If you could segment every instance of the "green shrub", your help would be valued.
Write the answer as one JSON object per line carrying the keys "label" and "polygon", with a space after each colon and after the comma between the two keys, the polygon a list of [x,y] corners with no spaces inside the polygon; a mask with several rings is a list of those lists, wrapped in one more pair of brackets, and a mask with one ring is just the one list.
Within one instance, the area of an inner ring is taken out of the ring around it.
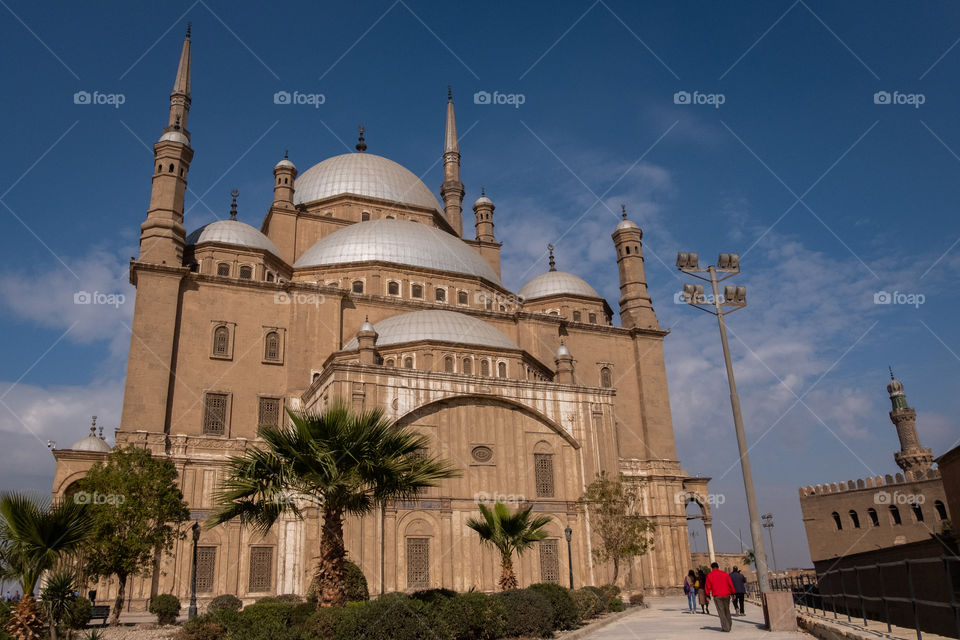
{"label": "green shrub", "polygon": [[629,598],[629,602],[631,605],[642,606],[644,603],[644,593],[633,593]]}
{"label": "green shrub", "polygon": [[69,605],[63,622],[71,629],[83,629],[90,621],[92,614],[92,604],[86,597],[77,597],[72,599]]}
{"label": "green shrub", "polygon": [[538,583],[531,586],[527,589],[543,595],[549,601],[553,613],[552,624],[554,630],[566,630],[575,628],[580,621],[579,609],[569,590],[559,585],[551,583]]}
{"label": "green shrub", "polygon": [[508,637],[519,636],[542,637],[549,637],[553,630],[553,610],[547,598],[537,592],[526,590],[511,590],[497,594],[497,598],[501,600],[506,610],[506,618],[504,628],[504,636]]}
{"label": "green shrub", "polygon": [[620,612],[625,610],[626,606],[621,597],[616,596],[609,602],[608,607],[609,612]]}
{"label": "green shrub", "polygon": [[315,609],[304,625],[304,638],[312,640],[326,640],[334,638],[337,626],[343,616],[344,608],[340,607]]}
{"label": "green shrub", "polygon": [[278,602],[292,604],[299,604],[304,603],[304,598],[298,595],[294,594],[283,594],[276,596],[275,600]]}
{"label": "green shrub", "polygon": [[433,589],[429,589],[413,592],[410,597],[428,604],[443,602],[442,601],[453,597],[457,595],[455,591],[444,588],[437,588]]}
{"label": "green shrub", "polygon": [[601,596],[588,587],[575,590],[571,594],[577,606],[580,620],[588,620],[597,617],[603,610],[604,603]]}
{"label": "green shrub", "polygon": [[[345,560],[345,585],[346,597],[348,602],[366,601],[369,600],[369,591],[367,582],[362,570],[358,565],[349,560]],[[319,598],[319,590],[316,577],[314,577],[310,584],[306,598],[307,602],[317,602]]]}
{"label": "green shrub", "polygon": [[297,638],[295,627],[303,622],[316,610],[315,605],[310,604],[306,605],[274,601],[270,602],[258,602],[247,606],[240,611],[235,625],[228,625],[228,629],[231,633],[230,637],[236,640],[285,640]]}
{"label": "green shrub", "polygon": [[237,596],[230,594],[223,594],[213,598],[207,607],[207,612],[211,612],[227,610],[232,611],[240,611],[243,605],[242,601]]}
{"label": "green shrub", "polygon": [[13,638],[5,631],[5,627],[11,616],[12,609],[10,604],[0,599],[0,640],[10,640]]}
{"label": "green shrub", "polygon": [[181,604],[179,600],[175,595],[169,594],[162,594],[155,597],[150,601],[149,612],[157,616],[159,625],[174,624],[179,616],[181,608]]}
{"label": "green shrub", "polygon": [[333,640],[401,640],[442,639],[446,637],[446,627],[436,606],[431,606],[402,594],[394,593],[384,595],[373,601],[349,604],[343,611],[342,618],[336,626],[336,630]]}
{"label": "green shrub", "polygon": [[228,609],[216,609],[185,623],[174,637],[174,640],[220,640],[228,635],[228,630],[238,627],[239,615],[236,611]]}
{"label": "green shrub", "polygon": [[451,640],[493,640],[504,636],[507,611],[501,599],[481,593],[472,592],[470,593],[458,594],[432,604],[439,607],[440,616],[446,625]]}

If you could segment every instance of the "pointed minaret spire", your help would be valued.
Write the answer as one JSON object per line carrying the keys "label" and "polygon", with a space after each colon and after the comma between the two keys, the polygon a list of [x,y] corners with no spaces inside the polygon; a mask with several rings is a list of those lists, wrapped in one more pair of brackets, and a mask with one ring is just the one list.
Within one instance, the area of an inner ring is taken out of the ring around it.
{"label": "pointed minaret spire", "polygon": [[367,148],[364,136],[365,132],[365,128],[362,124],[358,127],[359,135],[359,139],[356,148],[358,152],[363,153]]}
{"label": "pointed minaret spire", "polygon": [[932,450],[921,445],[916,424],[916,411],[912,408],[908,404],[902,383],[894,378],[891,366],[890,371],[891,381],[886,387],[891,401],[892,409],[888,415],[895,426],[901,446],[900,451],[894,453],[895,462],[902,468],[908,477],[921,475],[931,468],[933,461]]}
{"label": "pointed minaret spire", "polygon": [[232,201],[230,211],[230,220],[237,220],[237,199],[239,192],[236,188],[231,191]]}
{"label": "pointed minaret spire", "polygon": [[168,126],[186,133],[187,125],[187,118],[191,102],[190,93],[191,40],[191,23],[188,23],[186,35],[182,47],[181,55],[173,88],[170,98],[170,115]]}
{"label": "pointed minaret spire", "polygon": [[552,244],[548,244],[547,246],[549,253],[549,271],[553,272],[557,270],[556,268],[554,256],[554,247]]}
{"label": "pointed minaret spire", "polygon": [[460,177],[460,156],[452,95],[452,88],[448,86],[448,99],[446,112],[445,139],[443,158],[444,170],[444,180],[441,190],[441,196],[444,202],[444,211],[446,219],[458,236],[463,236],[462,221],[462,203],[465,192]]}

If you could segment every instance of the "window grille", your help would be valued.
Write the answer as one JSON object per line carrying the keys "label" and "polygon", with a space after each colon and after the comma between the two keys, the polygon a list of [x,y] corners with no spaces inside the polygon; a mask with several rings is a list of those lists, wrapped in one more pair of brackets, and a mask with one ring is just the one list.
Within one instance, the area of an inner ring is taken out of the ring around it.
{"label": "window grille", "polygon": [[601,370],[601,386],[605,388],[612,388],[612,379],[611,370],[607,367],[603,367]]}
{"label": "window grille", "polygon": [[414,298],[423,298],[423,289],[422,285],[415,284],[411,286],[411,296]]}
{"label": "window grille", "polygon": [[554,497],[554,481],[553,454],[534,454],[535,472],[536,497]]}
{"label": "window grille", "polygon": [[228,328],[224,326],[220,326],[215,329],[214,333],[213,354],[220,356],[225,356],[229,355],[229,332]]}
{"label": "window grille", "polygon": [[361,281],[354,281],[352,284],[352,289],[353,293],[362,294],[364,291],[364,283]]}
{"label": "window grille", "polygon": [[500,362],[498,365],[498,377],[505,378],[507,375],[507,370],[506,363]]}
{"label": "window grille", "polygon": [[212,393],[205,394],[205,406],[203,422],[203,433],[207,435],[224,435],[225,431],[226,414],[228,397],[226,394]]}
{"label": "window grille", "polygon": [[198,593],[212,593],[214,588],[216,556],[216,547],[206,546],[197,547],[197,570],[196,568],[197,590]]}
{"label": "window grille", "polygon": [[265,340],[264,360],[276,361],[280,360],[280,338],[279,333],[275,331],[267,332]]}
{"label": "window grille", "polygon": [[239,274],[240,279],[252,279],[252,267],[244,265],[240,267]]}
{"label": "window grille", "polygon": [[438,287],[435,291],[435,300],[438,302],[444,302],[446,299],[446,290]]}
{"label": "window grille", "polygon": [[539,547],[541,578],[541,582],[559,584],[560,580],[559,553],[557,539],[546,539],[539,542]]}
{"label": "window grille", "polygon": [[217,276],[230,276],[230,263],[219,263],[217,267]]}
{"label": "window grille", "polygon": [[467,292],[461,291],[459,292],[458,293],[458,303],[464,305],[468,304],[468,296]]}
{"label": "window grille", "polygon": [[490,375],[490,368],[489,361],[485,360],[481,360],[481,375],[486,377]]}
{"label": "window grille", "polygon": [[400,291],[399,290],[399,283],[390,281],[388,284],[388,295],[399,295]]}
{"label": "window grille", "polygon": [[430,563],[429,544],[429,538],[408,538],[406,545],[407,577],[407,589],[426,589],[430,587],[430,574],[429,567]]}
{"label": "window grille", "polygon": [[248,589],[249,592],[257,593],[270,591],[272,584],[272,571],[273,547],[251,547],[250,552],[250,567]]}
{"label": "window grille", "polygon": [[282,404],[280,398],[262,397],[259,400],[258,415],[258,427],[263,427],[267,426],[276,427],[280,425],[281,406]]}

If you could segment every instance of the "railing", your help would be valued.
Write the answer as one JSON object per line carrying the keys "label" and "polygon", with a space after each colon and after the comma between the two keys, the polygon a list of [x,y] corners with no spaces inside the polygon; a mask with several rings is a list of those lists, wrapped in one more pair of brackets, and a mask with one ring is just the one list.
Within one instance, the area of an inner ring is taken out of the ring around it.
{"label": "railing", "polygon": [[[868,626],[868,619],[885,623],[889,634],[894,625],[913,629],[920,640],[924,631],[960,638],[960,558],[953,556],[943,556],[936,558],[912,559],[833,569],[818,575],[816,579],[808,576],[771,579],[771,589],[777,591],[792,591],[795,606],[809,613],[837,619],[844,614],[849,622],[863,619],[863,625]],[[748,593],[755,597],[759,596],[756,582],[747,584]]]}

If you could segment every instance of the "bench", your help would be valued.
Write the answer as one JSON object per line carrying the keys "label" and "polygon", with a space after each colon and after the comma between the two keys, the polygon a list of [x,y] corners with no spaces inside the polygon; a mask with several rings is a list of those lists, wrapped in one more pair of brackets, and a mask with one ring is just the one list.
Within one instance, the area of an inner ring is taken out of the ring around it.
{"label": "bench", "polygon": [[91,606],[91,616],[90,621],[97,620],[102,620],[102,624],[99,626],[106,626],[110,613],[111,608],[107,605],[103,605],[99,606]]}

